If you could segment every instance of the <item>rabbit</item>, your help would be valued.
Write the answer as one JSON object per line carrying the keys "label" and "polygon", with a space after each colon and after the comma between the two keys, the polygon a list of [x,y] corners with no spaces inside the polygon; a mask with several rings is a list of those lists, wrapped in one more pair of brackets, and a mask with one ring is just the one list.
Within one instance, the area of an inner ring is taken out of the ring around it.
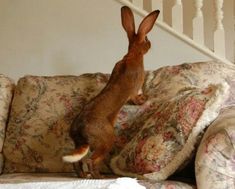
{"label": "rabbit", "polygon": [[[129,42],[128,52],[114,67],[108,82],[98,95],[94,97],[91,101],[87,103],[78,115],[72,122],[70,130],[70,135],[75,145],[75,150],[69,155],[63,156],[63,161],[73,163],[76,171],[79,177],[88,177],[88,174],[92,178],[102,178],[100,171],[100,165],[111,150],[115,141],[114,126],[117,116],[122,106],[130,99],[135,104],[142,104],[147,99],[141,94],[139,94],[139,90],[141,89],[144,82],[145,74],[143,62],[143,55],[150,49],[151,44],[146,35],[150,32],[160,12],[159,10],[154,11],[152,12],[144,18],[139,27],[137,33],[135,31],[134,15],[129,7],[123,6],[121,9],[121,15],[122,25],[127,34]],[[83,162],[87,165],[88,173],[83,171]],[[84,160],[84,156],[88,156]]]}

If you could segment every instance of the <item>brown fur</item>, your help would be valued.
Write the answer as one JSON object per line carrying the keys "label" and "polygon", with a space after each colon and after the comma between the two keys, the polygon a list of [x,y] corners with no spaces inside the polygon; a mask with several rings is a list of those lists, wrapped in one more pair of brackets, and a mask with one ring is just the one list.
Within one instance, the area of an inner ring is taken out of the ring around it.
{"label": "brown fur", "polygon": [[[121,7],[122,24],[128,36],[129,44],[128,52],[120,62],[116,63],[110,78],[107,84],[102,91],[87,104],[73,122],[71,126],[70,135],[74,142],[77,151],[72,154],[78,154],[84,152],[84,146],[90,146],[91,154],[86,161],[90,173],[93,178],[100,178],[99,168],[101,163],[111,150],[115,139],[114,132],[114,126],[117,115],[124,104],[130,99],[137,104],[142,104],[144,100],[143,96],[137,94],[142,87],[145,75],[143,61],[143,56],[149,49],[151,45],[146,36],[146,35],[152,28],[158,16],[159,11],[154,11],[144,18],[138,30],[137,34],[135,33],[135,29],[133,13],[127,6]],[[80,161],[75,164],[76,172],[82,177],[86,176],[82,168],[82,162]]]}

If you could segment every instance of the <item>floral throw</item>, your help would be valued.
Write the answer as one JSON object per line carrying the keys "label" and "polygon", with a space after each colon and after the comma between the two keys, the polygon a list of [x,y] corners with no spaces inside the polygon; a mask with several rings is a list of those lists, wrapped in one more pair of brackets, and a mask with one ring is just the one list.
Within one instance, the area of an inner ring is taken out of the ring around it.
{"label": "floral throw", "polygon": [[[1,189],[9,189],[11,184],[11,189],[14,188],[21,189],[30,188],[44,188],[48,189],[55,188],[83,189],[85,188],[88,189],[94,188],[99,189],[105,189],[112,188],[109,186],[118,180],[113,178],[101,179],[78,179],[75,173],[70,173],[16,173],[14,174],[4,174],[0,176],[0,185]],[[147,189],[196,189],[196,187],[188,184],[176,181],[150,182],[152,181],[143,180],[139,181],[138,179],[138,183],[145,187]],[[37,183],[44,183],[39,187]],[[134,187],[132,183],[131,187],[134,189],[136,188]],[[130,188],[130,184],[128,182],[128,188]],[[126,189],[126,186],[121,188]],[[118,186],[114,186],[113,188]]]}
{"label": "floral throw", "polygon": [[127,176],[132,176],[141,178],[144,177],[154,180],[164,180],[169,176],[191,156],[195,146],[199,140],[199,136],[210,122],[214,120],[218,114],[222,104],[228,95],[228,88],[227,84],[222,85],[211,85],[204,89],[196,88],[186,88],[178,93],[175,97],[167,101],[154,103],[152,105],[153,109],[148,111],[148,115],[138,133],[133,136],[135,137],[127,139],[131,142],[128,142],[117,156],[112,159],[111,166],[115,173]]}
{"label": "floral throw", "polygon": [[0,173],[2,172],[3,160],[2,152],[3,144],[5,137],[5,133],[6,125],[8,117],[9,110],[12,98],[14,86],[13,82],[9,78],[4,76],[5,75],[0,75]]}

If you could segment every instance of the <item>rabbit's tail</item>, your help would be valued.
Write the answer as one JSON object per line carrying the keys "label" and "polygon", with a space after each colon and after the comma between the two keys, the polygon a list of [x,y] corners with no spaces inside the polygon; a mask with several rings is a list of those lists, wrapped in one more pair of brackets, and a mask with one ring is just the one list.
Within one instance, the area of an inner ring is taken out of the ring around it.
{"label": "rabbit's tail", "polygon": [[71,154],[67,155],[62,157],[63,161],[66,162],[72,163],[77,162],[79,161],[87,155],[90,149],[89,145],[83,145],[73,151]]}

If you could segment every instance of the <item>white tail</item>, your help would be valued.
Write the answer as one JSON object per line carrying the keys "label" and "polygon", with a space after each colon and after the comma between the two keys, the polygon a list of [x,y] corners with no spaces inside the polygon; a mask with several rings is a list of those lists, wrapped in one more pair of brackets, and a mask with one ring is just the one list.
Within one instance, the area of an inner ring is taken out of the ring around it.
{"label": "white tail", "polygon": [[[233,28],[233,21],[232,19],[230,27],[225,27],[223,23],[224,15],[223,7],[226,1],[220,0],[213,0],[214,4],[208,1],[198,0],[194,0],[193,4],[188,1],[176,0],[169,1],[157,0],[116,0],[130,7],[137,13],[144,16],[149,12],[158,8],[161,12],[160,17],[157,22],[157,25],[166,31],[172,34],[185,42],[213,59],[220,61],[224,63],[231,64],[234,62],[234,36],[228,36],[226,41],[226,29],[230,30],[230,35]],[[209,7],[210,11],[213,11],[209,19],[208,16],[209,13],[204,10],[204,6]],[[165,15],[171,15],[171,23],[166,23]],[[172,10],[171,13],[166,12],[165,9]],[[185,20],[189,20],[190,18],[190,23],[185,23]],[[210,27],[208,30],[208,20],[210,21]],[[183,30],[192,31],[190,32],[186,32]],[[233,13],[233,4],[231,9]],[[214,23],[214,26],[211,26],[211,23]],[[192,15],[187,15],[188,12]],[[170,8],[166,6],[172,6]]]}
{"label": "white tail", "polygon": [[73,163],[77,162],[84,158],[88,153],[90,149],[89,146],[87,146],[81,150],[79,149],[80,150],[75,150],[72,154],[64,156],[62,158],[64,162]]}

